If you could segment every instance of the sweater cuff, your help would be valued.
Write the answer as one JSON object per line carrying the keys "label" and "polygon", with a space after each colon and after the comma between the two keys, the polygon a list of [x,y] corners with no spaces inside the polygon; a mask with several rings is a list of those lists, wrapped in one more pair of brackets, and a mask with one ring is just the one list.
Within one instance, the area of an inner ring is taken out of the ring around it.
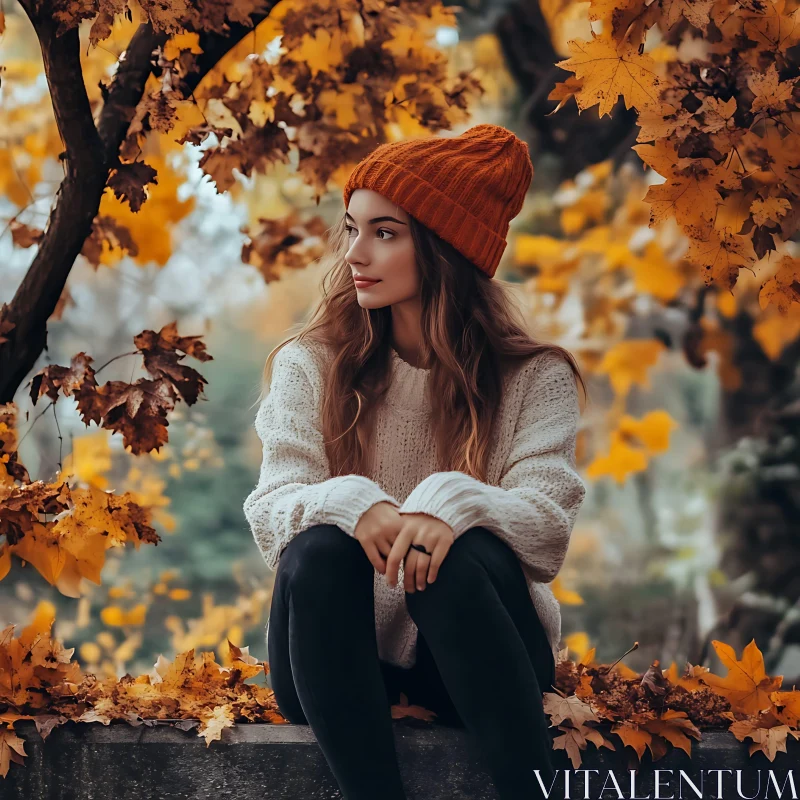
{"label": "sweater cuff", "polygon": [[349,535],[354,536],[355,529],[362,515],[378,502],[389,502],[399,508],[400,502],[387,493],[375,482],[364,476],[356,474],[333,477],[327,481],[330,487],[322,502],[323,515],[327,521],[339,527]]}
{"label": "sweater cuff", "polygon": [[425,513],[437,518],[449,525],[457,538],[471,528],[482,524],[482,519],[479,492],[483,484],[471,476],[458,471],[434,472],[418,484],[400,507],[400,513]]}

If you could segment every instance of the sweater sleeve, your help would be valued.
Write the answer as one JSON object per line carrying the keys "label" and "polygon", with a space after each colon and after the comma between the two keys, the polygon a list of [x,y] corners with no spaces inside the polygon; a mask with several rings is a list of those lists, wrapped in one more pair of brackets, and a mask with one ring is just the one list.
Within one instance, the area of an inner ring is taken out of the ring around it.
{"label": "sweater sleeve", "polygon": [[319,419],[318,399],[321,393],[309,378],[303,352],[298,353],[290,343],[275,355],[269,393],[262,402],[256,415],[255,427],[262,444],[262,461],[258,483],[244,501],[244,513],[251,527],[252,534],[267,565],[275,571],[282,550],[295,535],[315,524],[335,524],[352,537],[362,515],[377,502],[387,501],[399,508],[400,503],[369,478],[356,474],[331,477]]}
{"label": "sweater sleeve", "polygon": [[546,355],[535,367],[520,411],[510,452],[497,487],[486,484],[463,472],[455,471],[434,473],[418,484],[401,506],[400,513],[427,513],[449,524],[457,538],[472,527],[486,527],[511,547],[532,579],[544,583],[553,580],[563,564],[575,519],[587,489],[575,468],[575,444],[580,414],[576,384],[571,368],[561,357]]}

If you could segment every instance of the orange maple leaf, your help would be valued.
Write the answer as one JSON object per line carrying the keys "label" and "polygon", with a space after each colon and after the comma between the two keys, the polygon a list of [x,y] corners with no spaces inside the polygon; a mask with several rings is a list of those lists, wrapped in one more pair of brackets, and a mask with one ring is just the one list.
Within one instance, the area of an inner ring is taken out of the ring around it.
{"label": "orange maple leaf", "polygon": [[771,709],[774,705],[769,695],[782,685],[782,676],[770,677],[765,672],[763,656],[754,639],[743,649],[742,660],[737,659],[734,649],[724,642],[713,639],[712,643],[719,658],[729,671],[725,678],[711,673],[700,675],[699,679],[728,700],[733,710],[748,714],[756,714],[765,709]]}

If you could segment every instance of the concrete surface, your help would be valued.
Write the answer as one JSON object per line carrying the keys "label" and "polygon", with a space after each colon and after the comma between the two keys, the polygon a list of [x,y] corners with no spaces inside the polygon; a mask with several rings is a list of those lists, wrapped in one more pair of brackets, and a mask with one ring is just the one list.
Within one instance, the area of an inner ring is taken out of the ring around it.
{"label": "concrete surface", "polygon": [[[242,724],[222,731],[223,738],[207,747],[195,729],[185,732],[164,724],[133,727],[126,724],[65,723],[42,742],[32,721],[21,721],[14,728],[25,741],[25,766],[11,764],[7,778],[0,778],[0,798],[6,800],[104,800],[235,799],[330,799],[342,797],[309,726]],[[703,798],[716,798],[717,775],[707,771],[727,768],[725,797],[778,797],[773,788],[765,795],[770,768],[781,787],[792,768],[800,796],[800,743],[789,737],[788,754],[780,753],[772,763],[761,754],[749,757],[746,743],[740,743],[728,731],[706,732],[701,742],[692,741],[693,758],[674,748],[653,765],[647,751],[631,794],[628,749],[598,751],[592,744],[584,753],[581,769],[601,770],[590,776],[590,794],[583,794],[584,774],[575,772],[563,751],[554,751],[554,766],[570,773],[571,793],[564,791],[565,772],[560,773],[552,798],[617,798],[617,791],[599,792],[611,769],[626,798],[696,798],[687,783],[678,787],[679,769],[697,783],[703,770]],[[394,721],[399,762],[409,800],[498,799],[465,730],[413,720]],[[654,769],[676,771],[661,774],[660,794],[654,794]],[[742,795],[736,791],[735,769],[744,770]],[[760,792],[755,782],[759,768],[763,772]],[[782,797],[793,797],[789,784]]]}

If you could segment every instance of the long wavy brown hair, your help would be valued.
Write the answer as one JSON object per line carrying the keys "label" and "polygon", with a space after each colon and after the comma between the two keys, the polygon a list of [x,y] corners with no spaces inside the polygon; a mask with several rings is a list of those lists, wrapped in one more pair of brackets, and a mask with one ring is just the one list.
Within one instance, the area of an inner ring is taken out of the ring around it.
{"label": "long wavy brown hair", "polygon": [[[538,342],[526,332],[524,319],[511,293],[512,284],[486,275],[447,242],[410,215],[410,227],[421,284],[422,363],[430,366],[431,422],[435,438],[439,471],[461,471],[485,482],[493,434],[492,427],[501,398],[503,371],[549,350],[565,358],[588,398],[587,388],[573,355],[560,345]],[[329,229],[326,250],[320,261],[324,269],[323,296],[310,318],[271,351],[266,361],[258,405],[268,393],[274,357],[289,341],[302,340],[321,343],[333,353],[324,382],[325,389],[321,413],[323,437],[332,475],[355,474],[370,476],[369,449],[378,404],[390,384],[391,306],[370,310],[359,306],[351,268],[345,260],[349,239],[344,216]]]}

